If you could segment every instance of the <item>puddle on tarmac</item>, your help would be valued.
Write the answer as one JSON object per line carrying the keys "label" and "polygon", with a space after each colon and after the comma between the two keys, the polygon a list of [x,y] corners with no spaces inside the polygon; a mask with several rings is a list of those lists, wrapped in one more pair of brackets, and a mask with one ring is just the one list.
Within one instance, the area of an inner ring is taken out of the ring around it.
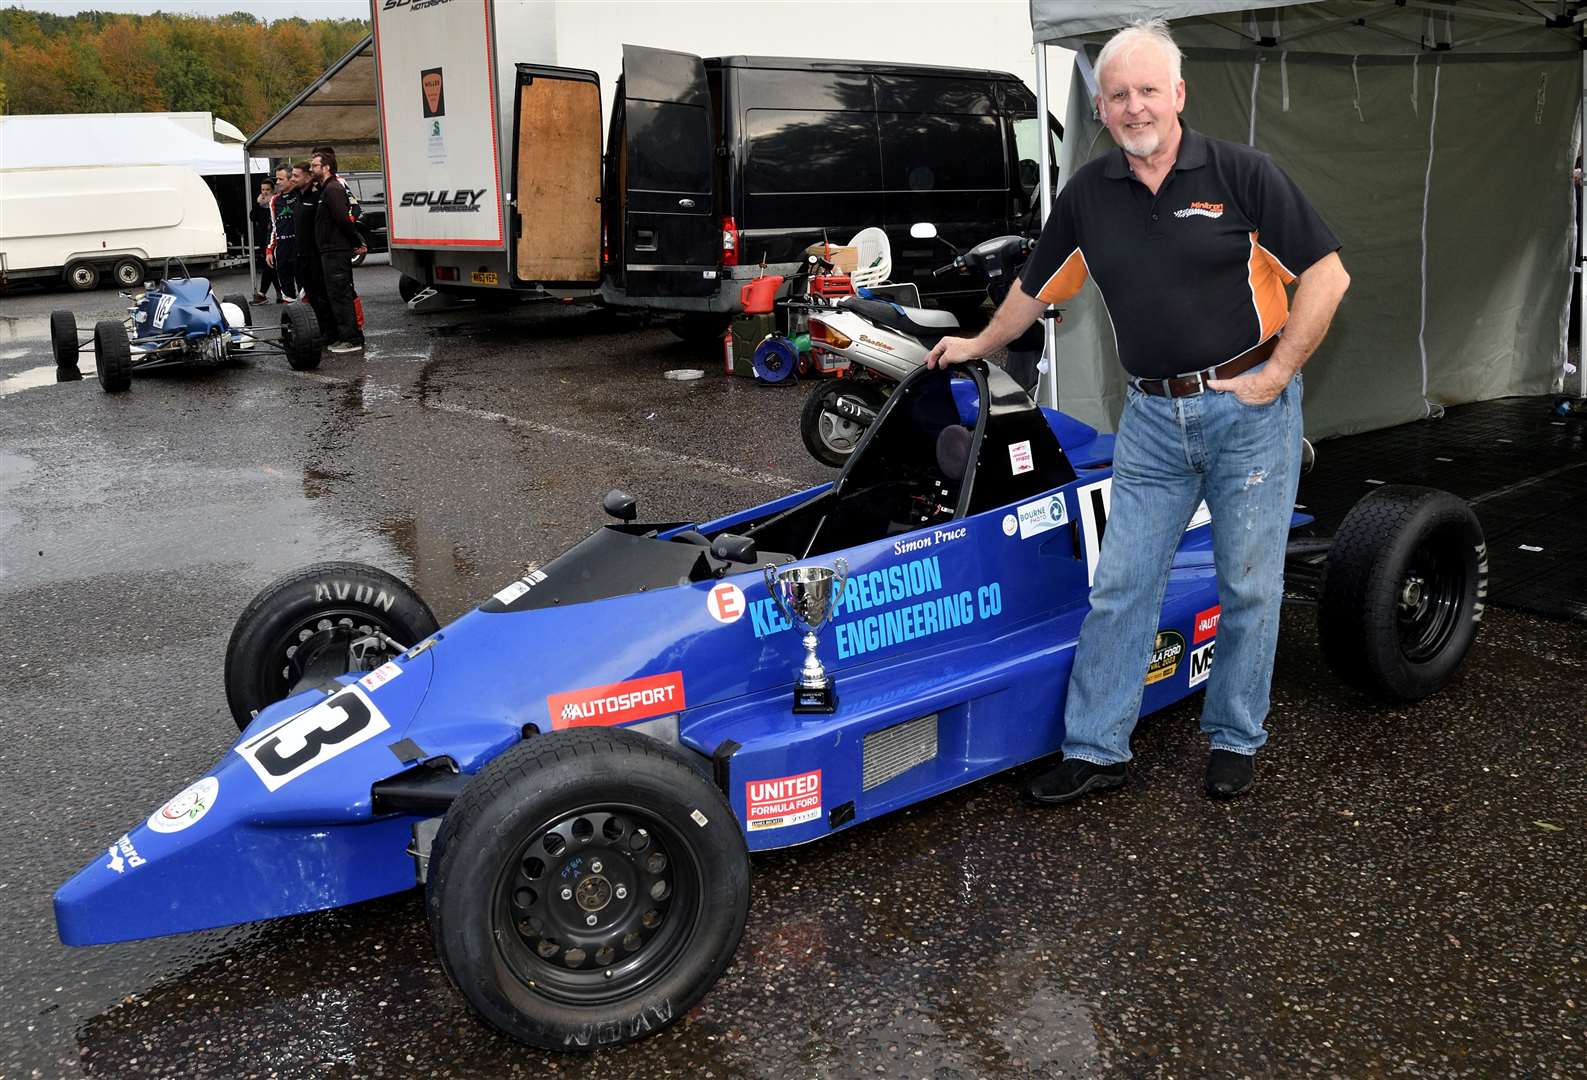
{"label": "puddle on tarmac", "polygon": [[[25,390],[58,383],[56,365],[50,364],[24,370],[19,373],[0,380],[0,398]],[[91,359],[79,358],[79,369],[84,377],[94,376],[97,372],[97,368]]]}

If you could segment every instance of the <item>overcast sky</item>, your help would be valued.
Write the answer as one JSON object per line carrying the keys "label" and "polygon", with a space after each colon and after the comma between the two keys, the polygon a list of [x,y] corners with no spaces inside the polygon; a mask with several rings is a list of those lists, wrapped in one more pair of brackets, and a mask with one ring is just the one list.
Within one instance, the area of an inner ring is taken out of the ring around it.
{"label": "overcast sky", "polygon": [[146,14],[158,11],[191,13],[209,16],[245,11],[265,20],[293,17],[369,19],[370,9],[368,0],[85,0],[0,0],[0,7],[15,7],[61,14],[70,14],[89,10]]}

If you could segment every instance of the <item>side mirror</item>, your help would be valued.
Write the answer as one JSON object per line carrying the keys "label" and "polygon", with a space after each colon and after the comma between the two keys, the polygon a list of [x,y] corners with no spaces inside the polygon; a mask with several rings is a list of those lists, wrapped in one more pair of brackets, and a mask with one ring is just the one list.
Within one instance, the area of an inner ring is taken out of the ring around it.
{"label": "side mirror", "polygon": [[711,544],[711,553],[716,559],[740,563],[754,563],[757,558],[757,548],[754,539],[739,535],[725,533],[719,535]]}
{"label": "side mirror", "polygon": [[938,233],[934,223],[928,222],[917,222],[910,227],[910,237],[917,239],[933,239],[937,237]]}
{"label": "side mirror", "polygon": [[631,522],[637,517],[637,500],[632,496],[618,489],[611,489],[603,499],[603,510],[609,515],[625,522]]}

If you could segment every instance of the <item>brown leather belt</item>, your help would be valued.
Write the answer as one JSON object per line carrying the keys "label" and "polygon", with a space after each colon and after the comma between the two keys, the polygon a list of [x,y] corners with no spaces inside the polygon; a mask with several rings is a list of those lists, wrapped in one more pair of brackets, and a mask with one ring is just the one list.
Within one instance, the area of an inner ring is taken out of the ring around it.
{"label": "brown leather belt", "polygon": [[1280,335],[1275,334],[1257,346],[1220,365],[1190,374],[1162,379],[1133,379],[1133,385],[1143,392],[1155,396],[1182,397],[1201,393],[1205,387],[1205,381],[1212,379],[1228,379],[1243,373],[1268,359],[1275,350]]}

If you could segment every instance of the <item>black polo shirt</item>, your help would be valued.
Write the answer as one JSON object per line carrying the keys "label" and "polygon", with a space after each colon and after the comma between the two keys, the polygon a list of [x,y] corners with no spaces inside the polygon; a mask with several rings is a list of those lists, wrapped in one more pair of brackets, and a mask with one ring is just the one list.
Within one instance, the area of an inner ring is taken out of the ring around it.
{"label": "black polo shirt", "polygon": [[1020,279],[1025,292],[1055,305],[1076,294],[1089,274],[1096,282],[1108,309],[1123,367],[1136,378],[1159,378],[1196,371],[1224,362],[1261,343],[1283,326],[1289,316],[1286,286],[1319,259],[1342,246],[1296,186],[1265,153],[1184,129],[1177,159],[1156,194],[1134,178],[1123,150],[1116,149],[1079,169],[1065,185]]}

